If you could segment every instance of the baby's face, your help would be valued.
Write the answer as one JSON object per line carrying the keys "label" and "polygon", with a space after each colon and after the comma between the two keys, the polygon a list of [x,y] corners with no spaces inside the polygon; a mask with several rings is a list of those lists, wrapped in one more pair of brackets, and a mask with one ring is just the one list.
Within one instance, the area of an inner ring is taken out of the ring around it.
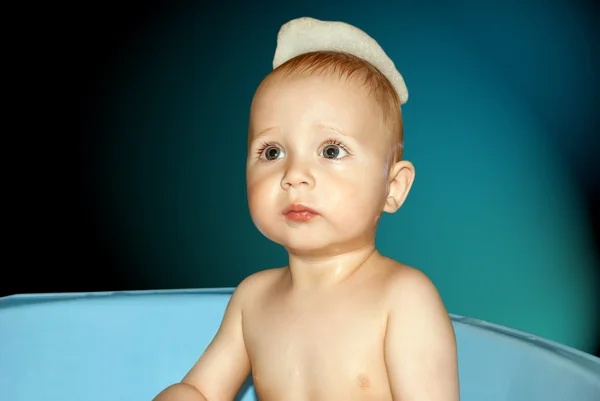
{"label": "baby's face", "polygon": [[[276,79],[257,92],[251,108],[249,132],[249,150],[247,164],[247,187],[250,212],[255,225],[265,236],[292,251],[307,254],[330,254],[349,251],[373,241],[378,221],[383,209],[388,189],[387,165],[386,160],[390,148],[378,105],[365,89],[354,83],[323,76],[303,76],[291,78]],[[284,213],[292,205],[303,205],[317,213]]]}

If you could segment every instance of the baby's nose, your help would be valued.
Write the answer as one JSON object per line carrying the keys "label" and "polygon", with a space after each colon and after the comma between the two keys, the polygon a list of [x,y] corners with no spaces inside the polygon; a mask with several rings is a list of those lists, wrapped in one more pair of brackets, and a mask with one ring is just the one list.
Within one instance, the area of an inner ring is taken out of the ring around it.
{"label": "baby's nose", "polygon": [[291,188],[298,188],[303,186],[312,187],[314,184],[314,178],[310,172],[310,170],[306,164],[298,163],[291,163],[282,178],[281,185],[284,190],[287,190]]}

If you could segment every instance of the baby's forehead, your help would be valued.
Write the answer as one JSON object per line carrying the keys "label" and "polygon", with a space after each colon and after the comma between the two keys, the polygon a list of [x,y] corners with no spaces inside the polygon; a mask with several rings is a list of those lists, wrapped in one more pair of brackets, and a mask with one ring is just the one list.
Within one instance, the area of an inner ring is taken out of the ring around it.
{"label": "baby's forehead", "polygon": [[285,101],[297,101],[297,107],[308,105],[302,101],[308,99],[318,102],[322,100],[336,103],[340,109],[352,102],[360,104],[361,109],[365,108],[379,116],[377,110],[381,111],[384,106],[385,99],[376,92],[369,84],[358,78],[339,76],[334,74],[314,73],[305,73],[301,74],[269,76],[260,84],[255,93],[252,102],[252,109],[262,106],[270,107],[274,103]]}

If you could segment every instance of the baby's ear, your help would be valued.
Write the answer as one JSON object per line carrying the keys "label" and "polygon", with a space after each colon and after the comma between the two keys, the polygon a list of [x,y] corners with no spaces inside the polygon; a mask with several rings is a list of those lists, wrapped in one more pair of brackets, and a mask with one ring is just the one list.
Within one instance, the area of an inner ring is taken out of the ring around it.
{"label": "baby's ear", "polygon": [[413,164],[408,161],[400,161],[391,167],[389,174],[389,189],[385,203],[384,211],[388,213],[394,213],[399,209],[406,199],[414,181],[415,171]]}

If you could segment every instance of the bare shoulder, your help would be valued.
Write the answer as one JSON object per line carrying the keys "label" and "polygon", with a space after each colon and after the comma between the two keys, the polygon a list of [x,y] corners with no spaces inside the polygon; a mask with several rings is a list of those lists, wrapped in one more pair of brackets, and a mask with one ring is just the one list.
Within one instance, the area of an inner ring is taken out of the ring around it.
{"label": "bare shoulder", "polygon": [[[409,266],[388,258],[383,261],[385,265],[386,283],[385,294],[386,300],[391,308],[408,307],[412,304],[417,303],[426,306],[438,305],[443,307],[440,295],[435,285],[429,277],[423,272],[415,267]],[[439,312],[445,313],[445,309]]]}
{"label": "bare shoulder", "polygon": [[259,297],[268,289],[273,287],[278,282],[279,282],[286,273],[286,268],[272,268],[259,271],[244,278],[236,288],[233,296],[239,300],[241,305],[243,305],[249,301],[252,301]]}
{"label": "bare shoulder", "polygon": [[272,268],[258,271],[248,276],[240,283],[239,287],[243,287],[245,289],[251,288],[262,285],[267,285],[272,284],[272,282],[280,279],[286,272],[287,268],[285,267],[281,267],[279,268]]}
{"label": "bare shoulder", "polygon": [[385,303],[388,308],[389,316],[399,325],[411,326],[406,332],[412,332],[418,336],[419,329],[426,330],[432,329],[448,338],[448,342],[454,342],[454,333],[450,316],[439,292],[432,280],[421,270],[389,259],[386,274]]}
{"label": "bare shoulder", "polygon": [[439,401],[458,401],[459,397],[457,354],[457,348],[455,335],[450,317],[436,287],[427,275],[418,269],[393,262],[389,262],[385,295],[388,308],[388,320],[385,343],[386,361],[392,392],[395,398],[410,400],[425,399]]}

